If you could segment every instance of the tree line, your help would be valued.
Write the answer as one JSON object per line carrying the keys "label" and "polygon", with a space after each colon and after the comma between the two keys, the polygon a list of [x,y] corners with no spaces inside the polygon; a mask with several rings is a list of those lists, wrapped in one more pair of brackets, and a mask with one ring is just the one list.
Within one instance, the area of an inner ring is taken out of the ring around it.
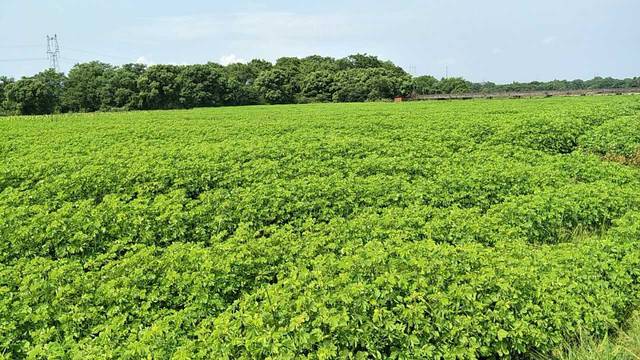
{"label": "tree line", "polygon": [[388,61],[383,61],[374,56],[363,54],[358,54],[339,59],[317,56],[301,58],[287,57],[278,59],[275,64],[262,60],[256,60],[224,66],[214,63],[187,65],[151,65],[131,64],[116,66],[96,61],[76,65],[66,74],[48,70],[16,81],[6,77],[0,78],[1,113],[10,114],[45,114],[63,112],[81,112],[150,109],[172,109],[229,105],[274,104],[320,102],[344,102],[375,101],[409,93],[412,79],[403,69]]}
{"label": "tree line", "polygon": [[432,76],[413,77],[397,65],[368,54],[357,54],[338,59],[316,55],[303,58],[283,57],[273,63],[259,59],[225,66],[214,63],[187,65],[154,65],[130,64],[115,66],[98,61],[76,64],[66,75],[50,69],[18,80],[0,76],[0,115],[21,114],[27,115],[72,112],[165,109],[239,105],[323,102],[351,102],[374,101],[413,94],[440,94],[480,92],[640,87],[640,78],[619,80],[610,78],[596,78],[589,80],[538,82],[497,85],[493,83],[473,83],[458,77],[437,79]]}
{"label": "tree line", "polygon": [[411,90],[414,94],[423,95],[462,93],[489,93],[512,92],[543,91],[589,90],[592,89],[617,89],[640,88],[640,77],[621,79],[617,79],[609,77],[595,77],[590,80],[555,80],[546,82],[536,81],[524,83],[520,82],[515,82],[508,84],[497,84],[490,82],[474,83],[459,77],[438,79],[432,76],[426,75],[413,78]]}

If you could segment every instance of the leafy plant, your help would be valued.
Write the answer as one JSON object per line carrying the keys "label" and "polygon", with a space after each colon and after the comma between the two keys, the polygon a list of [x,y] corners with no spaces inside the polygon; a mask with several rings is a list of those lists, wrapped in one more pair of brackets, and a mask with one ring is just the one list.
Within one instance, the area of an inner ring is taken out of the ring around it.
{"label": "leafy plant", "polygon": [[[3,118],[0,122],[0,336],[2,358],[155,358],[159,359],[260,358],[418,358],[455,359],[559,357],[580,337],[597,341],[616,332],[640,302],[640,168],[604,159],[606,152],[636,146],[631,124],[637,111],[637,96],[393,104],[380,103],[204,109]],[[158,77],[175,75],[188,91],[158,88],[154,82],[132,84],[126,73],[118,81],[150,92],[143,102],[162,96],[194,105],[221,100],[201,97],[201,86],[222,86],[225,75],[214,66],[180,76],[179,67],[153,70]],[[379,73],[373,65],[385,66],[385,73],[398,71],[369,57],[355,57],[341,64],[345,71]],[[279,66],[330,72],[331,60],[314,58],[301,63],[291,58]],[[260,76],[250,68],[237,67],[234,79],[252,87]],[[329,89],[324,87],[309,89],[308,96],[320,96]],[[124,97],[122,106],[135,99]]]}

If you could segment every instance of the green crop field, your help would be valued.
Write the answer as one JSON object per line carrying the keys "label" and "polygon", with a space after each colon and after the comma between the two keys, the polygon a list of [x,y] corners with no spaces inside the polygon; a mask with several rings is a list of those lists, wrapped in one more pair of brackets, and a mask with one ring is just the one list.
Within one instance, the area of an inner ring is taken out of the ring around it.
{"label": "green crop field", "polygon": [[614,336],[640,303],[640,96],[593,97],[443,102],[296,105],[0,118],[0,359],[140,359],[335,358],[472,359],[552,357],[581,337]]}

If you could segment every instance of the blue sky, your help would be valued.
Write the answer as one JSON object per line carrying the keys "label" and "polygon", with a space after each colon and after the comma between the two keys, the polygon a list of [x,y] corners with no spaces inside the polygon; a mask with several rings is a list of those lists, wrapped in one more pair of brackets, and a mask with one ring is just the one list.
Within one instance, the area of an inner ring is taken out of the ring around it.
{"label": "blue sky", "polygon": [[627,77],[640,76],[640,0],[560,0],[512,1],[500,0],[363,1],[335,0],[308,2],[289,0],[263,2],[255,1],[184,0],[180,1],[146,0],[0,0],[0,74],[14,76],[31,75],[47,66],[47,60],[14,60],[45,58],[46,34],[57,33],[60,40],[63,71],[80,61],[99,60],[115,64],[131,62],[188,64],[192,63],[241,61],[256,58],[272,60],[282,56],[302,56],[317,54],[339,57],[358,52],[373,54],[393,61],[415,74],[429,74],[442,78],[447,66],[450,76],[462,76],[471,80],[500,82],[585,78],[597,76]]}

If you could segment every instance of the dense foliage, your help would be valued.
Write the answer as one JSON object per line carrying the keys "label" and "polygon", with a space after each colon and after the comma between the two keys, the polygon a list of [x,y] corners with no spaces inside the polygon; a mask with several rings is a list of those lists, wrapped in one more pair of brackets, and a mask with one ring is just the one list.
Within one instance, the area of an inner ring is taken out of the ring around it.
{"label": "dense foliage", "polygon": [[555,80],[546,82],[536,81],[525,83],[514,82],[509,84],[496,84],[492,82],[473,83],[462,78],[458,77],[443,78],[439,80],[432,76],[426,75],[422,76],[414,77],[412,81],[412,93],[420,95],[445,94],[478,93],[489,93],[517,92],[550,91],[589,90],[602,89],[625,89],[636,88],[640,89],[640,77],[620,79],[596,77],[590,80]]}
{"label": "dense foliage", "polygon": [[[637,126],[640,116],[640,96],[390,104],[327,104],[4,118],[0,123],[0,353],[3,358],[153,359],[268,358],[421,358],[446,359],[511,358],[549,354],[578,334],[602,335],[622,322],[640,300],[640,168],[605,159],[609,153],[632,154],[640,149]],[[184,92],[150,87],[149,95],[200,101]],[[195,69],[191,77],[220,70],[214,67]]]}
{"label": "dense foliage", "polygon": [[594,77],[593,79],[587,80],[575,79],[577,80],[555,80],[547,82],[536,81],[525,83],[514,82],[510,84],[502,84],[498,85],[491,82],[471,84],[470,91],[483,92],[520,91],[554,91],[577,90],[600,89],[615,89],[640,88],[640,77],[636,77],[623,79],[617,79],[609,77]]}
{"label": "dense foliage", "polygon": [[255,60],[223,66],[213,63],[189,65],[153,65],[148,67],[138,64],[115,66],[97,61],[75,65],[66,76],[49,70],[17,80],[0,76],[0,115],[22,115],[123,110],[175,109],[228,105],[285,104],[319,102],[356,102],[388,100],[398,96],[439,94],[456,94],[472,92],[486,93],[524,91],[569,90],[612,88],[640,88],[640,77],[621,80],[599,77],[589,80],[538,82],[497,85],[493,83],[473,83],[459,77],[436,78],[428,75],[413,77],[394,64],[366,54],[356,54],[340,59],[315,55],[302,58],[286,57],[278,59],[275,64],[262,60]]}
{"label": "dense foliage", "polygon": [[75,65],[66,76],[49,70],[16,81],[6,78],[0,78],[0,114],[45,114],[65,112],[83,112],[144,109],[173,109],[227,105],[270,104],[343,101],[369,101],[387,99],[408,94],[411,88],[411,77],[403,70],[390,62],[380,60],[374,56],[356,54],[343,59],[315,56],[303,58],[281,58],[274,64],[260,60],[254,60],[245,64],[237,63],[224,67],[215,63],[188,65],[155,65],[147,67],[134,64],[115,66],[95,61]]}

